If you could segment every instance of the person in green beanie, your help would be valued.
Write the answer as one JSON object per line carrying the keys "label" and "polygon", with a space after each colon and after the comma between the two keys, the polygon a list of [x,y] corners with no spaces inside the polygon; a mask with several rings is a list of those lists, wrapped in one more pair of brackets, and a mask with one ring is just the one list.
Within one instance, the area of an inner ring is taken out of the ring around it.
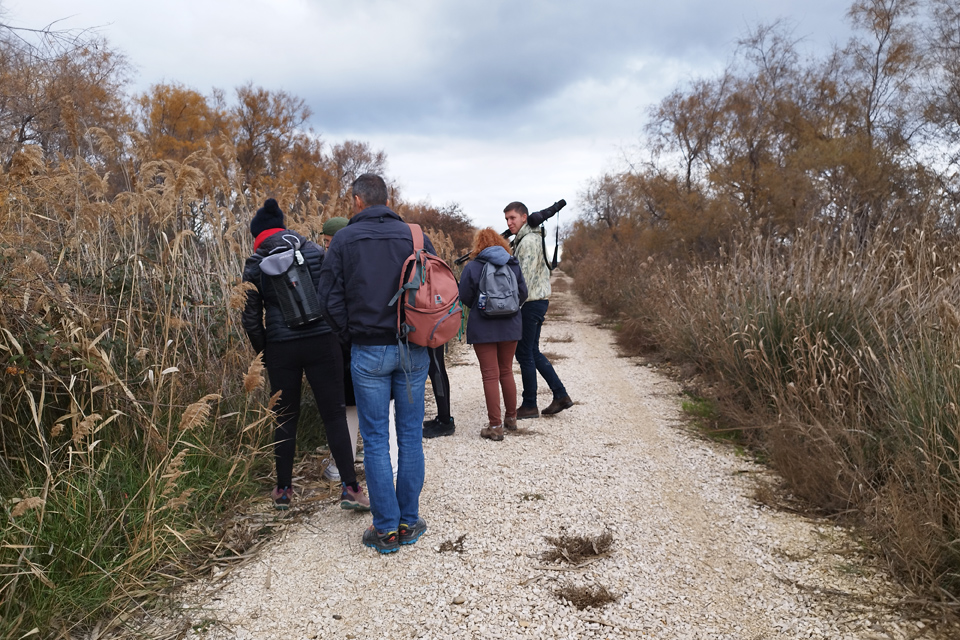
{"label": "person in green beanie", "polygon": [[344,217],[333,217],[324,222],[322,229],[324,249],[330,248],[328,247],[335,234],[340,230],[349,224],[349,220]]}

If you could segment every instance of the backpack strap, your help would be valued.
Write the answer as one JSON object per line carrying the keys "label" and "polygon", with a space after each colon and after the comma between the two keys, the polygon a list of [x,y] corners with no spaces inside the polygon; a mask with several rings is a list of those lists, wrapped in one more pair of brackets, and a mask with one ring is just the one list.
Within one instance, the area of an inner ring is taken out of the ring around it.
{"label": "backpack strap", "polygon": [[552,266],[547,256],[547,249],[545,241],[545,231],[542,225],[539,228],[539,234],[541,237],[541,243],[542,253],[543,259],[549,271],[553,272],[552,271],[556,266],[556,249],[554,255],[554,263]]}
{"label": "backpack strap", "polygon": [[424,235],[421,227],[417,224],[408,223],[411,232],[414,248],[414,254],[413,268],[415,271],[415,276],[405,286],[408,291],[409,304],[414,304],[417,291],[426,281],[426,275],[423,255],[424,251]]}
{"label": "backpack strap", "polygon": [[[421,256],[424,249],[424,236],[421,227],[417,224],[407,223],[411,233],[414,250],[412,256],[413,260],[413,264],[410,268],[415,270],[416,276],[401,284],[400,288],[390,301],[388,306],[394,306],[406,291],[412,303],[420,286],[424,281],[425,278],[420,264]],[[406,273],[407,265],[410,261],[410,257],[404,265],[404,274]]]}
{"label": "backpack strap", "polygon": [[421,252],[424,248],[424,237],[421,226],[417,224],[408,223],[412,236],[414,248],[414,252],[417,253]]}

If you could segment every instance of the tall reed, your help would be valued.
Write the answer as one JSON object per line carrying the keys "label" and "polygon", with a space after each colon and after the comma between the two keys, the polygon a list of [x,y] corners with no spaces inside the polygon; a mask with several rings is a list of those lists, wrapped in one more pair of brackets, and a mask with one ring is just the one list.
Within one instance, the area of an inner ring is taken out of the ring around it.
{"label": "tall reed", "polygon": [[609,264],[608,251],[596,250],[580,258],[575,267],[576,285],[582,294],[599,302],[626,327],[637,326],[671,358],[695,364],[731,393],[737,413],[746,409],[760,427],[754,435],[794,494],[831,513],[855,514],[875,534],[891,563],[917,587],[960,596],[960,381],[960,249],[932,227],[907,231],[896,229],[879,230],[868,240],[843,231],[812,228],[785,242],[758,236],[736,245],[718,260],[694,265],[647,263],[639,253],[633,260],[635,278],[620,277],[616,289],[597,294],[597,272],[615,273],[623,268]]}
{"label": "tall reed", "polygon": [[[40,637],[64,637],[112,612],[153,595],[175,566],[216,536],[216,517],[258,488],[256,478],[269,468],[264,450],[270,417],[265,390],[245,390],[243,375],[253,355],[239,326],[237,309],[246,297],[238,278],[252,242],[246,226],[261,195],[246,195],[230,177],[236,172],[208,148],[181,163],[129,161],[131,189],[113,197],[95,159],[113,142],[91,130],[73,158],[50,164],[29,147],[15,158],[8,173],[0,176],[0,483],[3,508],[0,512],[0,637],[20,637],[36,629]],[[320,204],[315,201],[290,223],[308,230],[319,223]]]}

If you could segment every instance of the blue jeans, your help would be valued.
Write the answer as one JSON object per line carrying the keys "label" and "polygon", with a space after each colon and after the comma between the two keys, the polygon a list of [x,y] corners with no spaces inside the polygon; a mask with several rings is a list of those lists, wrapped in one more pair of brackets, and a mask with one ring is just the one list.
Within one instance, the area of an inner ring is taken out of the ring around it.
{"label": "blue jeans", "polygon": [[554,398],[560,398],[567,395],[565,388],[548,359],[540,351],[539,344],[541,329],[549,304],[548,300],[525,301],[521,307],[522,325],[522,336],[517,345],[516,358],[521,370],[522,392],[522,407],[537,407],[537,372],[541,375],[551,390]]}
{"label": "blue jeans", "polygon": [[[359,427],[364,443],[364,466],[374,526],[380,532],[397,531],[400,523],[415,525],[419,516],[419,498],[425,475],[422,439],[425,386],[429,365],[428,349],[415,345],[353,345],[351,351],[351,369],[359,419]],[[389,452],[389,411],[391,394],[395,402],[395,421],[398,450],[398,473],[395,487]]]}

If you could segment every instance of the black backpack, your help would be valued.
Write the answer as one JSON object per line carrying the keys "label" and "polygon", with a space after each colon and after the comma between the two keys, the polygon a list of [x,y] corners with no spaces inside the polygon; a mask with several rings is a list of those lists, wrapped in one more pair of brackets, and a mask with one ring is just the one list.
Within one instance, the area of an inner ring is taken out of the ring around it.
{"label": "black backpack", "polygon": [[295,328],[309,324],[321,318],[315,284],[312,279],[309,268],[300,250],[300,239],[294,235],[287,234],[282,236],[289,248],[278,247],[270,252],[260,263],[261,275],[261,286],[265,291],[270,288],[274,291],[280,306],[285,323],[290,328]]}
{"label": "black backpack", "polygon": [[512,268],[507,264],[497,265],[486,261],[483,267],[479,281],[479,288],[478,309],[483,316],[491,318],[501,318],[514,316],[520,309],[518,282]]}

